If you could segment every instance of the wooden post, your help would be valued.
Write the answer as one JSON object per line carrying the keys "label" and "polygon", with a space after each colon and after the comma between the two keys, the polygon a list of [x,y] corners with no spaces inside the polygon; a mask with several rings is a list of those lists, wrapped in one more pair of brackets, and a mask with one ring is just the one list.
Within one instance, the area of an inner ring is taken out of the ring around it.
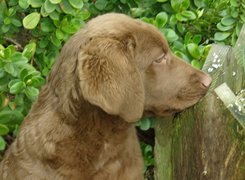
{"label": "wooden post", "polygon": [[155,129],[156,135],[155,159],[156,163],[155,179],[158,180],[232,180],[245,180],[245,130],[242,124],[245,122],[243,109],[237,110],[238,116],[234,115],[226,103],[223,102],[222,94],[219,98],[219,90],[215,89],[224,83],[233,93],[233,97],[241,100],[244,104],[240,104],[244,109],[245,104],[244,96],[235,97],[245,88],[245,26],[244,26],[235,47],[213,45],[208,56],[205,64],[203,70],[212,75],[213,82],[208,93],[203,100],[193,107],[183,112],[175,118],[163,119],[157,120]]}

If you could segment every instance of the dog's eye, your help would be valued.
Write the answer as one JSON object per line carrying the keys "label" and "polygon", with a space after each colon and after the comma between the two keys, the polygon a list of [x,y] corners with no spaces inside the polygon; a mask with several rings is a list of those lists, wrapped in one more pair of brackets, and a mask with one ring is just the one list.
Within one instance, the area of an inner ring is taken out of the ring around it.
{"label": "dog's eye", "polygon": [[166,57],[164,56],[167,54],[163,54],[155,60],[153,61],[156,63],[160,63],[164,61],[166,61]]}

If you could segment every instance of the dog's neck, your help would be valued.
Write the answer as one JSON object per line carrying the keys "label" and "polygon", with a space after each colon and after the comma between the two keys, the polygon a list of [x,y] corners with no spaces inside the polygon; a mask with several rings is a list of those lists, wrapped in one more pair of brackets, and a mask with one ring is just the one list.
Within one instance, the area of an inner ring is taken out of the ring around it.
{"label": "dog's neck", "polygon": [[105,112],[100,108],[87,102],[88,101],[82,100],[85,102],[81,102],[81,104],[78,108],[76,112],[77,114],[77,119],[70,119],[66,122],[79,128],[80,129],[91,129],[100,131],[102,130],[111,131],[115,131],[116,134],[119,131],[124,131],[133,126],[133,124],[127,122],[118,116],[110,115]]}
{"label": "dog's neck", "polygon": [[[40,93],[39,97],[37,101],[33,107],[33,112],[40,112],[34,109],[46,108],[53,111],[55,113],[57,113],[61,121],[75,128],[76,129],[83,130],[100,128],[106,130],[109,128],[113,131],[113,130],[118,131],[123,131],[135,125],[125,121],[118,116],[110,115],[105,112],[100,108],[96,106],[91,104],[87,101],[80,97],[76,98],[72,96],[72,93],[68,93],[69,97],[60,97],[55,94],[50,92],[49,86],[44,86]],[[41,111],[41,112],[45,112],[45,110]],[[41,116],[39,115],[37,114],[37,116]]]}

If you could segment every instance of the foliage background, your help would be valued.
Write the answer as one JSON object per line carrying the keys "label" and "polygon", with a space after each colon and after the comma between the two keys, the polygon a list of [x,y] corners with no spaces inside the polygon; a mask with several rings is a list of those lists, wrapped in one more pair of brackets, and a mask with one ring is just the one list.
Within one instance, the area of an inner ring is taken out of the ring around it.
{"label": "foliage background", "polygon": [[[212,43],[220,43],[234,45],[243,23],[245,23],[245,0],[0,0],[0,150],[3,151],[7,148],[9,143],[18,131],[19,126],[28,112],[32,103],[38,95],[40,87],[45,83],[45,79],[49,72],[62,46],[68,38],[85,25],[88,20],[95,16],[109,12],[120,12],[154,25],[163,33],[168,41],[173,52],[197,68],[201,68],[204,62]],[[142,144],[142,148],[145,160],[146,167],[153,165],[153,149],[150,145]],[[137,125],[141,130],[145,131],[154,126],[152,119],[143,119]]]}

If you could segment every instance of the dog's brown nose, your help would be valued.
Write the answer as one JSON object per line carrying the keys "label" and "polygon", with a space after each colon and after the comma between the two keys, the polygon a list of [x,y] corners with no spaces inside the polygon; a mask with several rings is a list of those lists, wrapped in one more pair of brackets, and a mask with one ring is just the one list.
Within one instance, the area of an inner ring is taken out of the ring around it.
{"label": "dog's brown nose", "polygon": [[206,88],[208,88],[210,85],[212,81],[212,79],[210,75],[206,74],[205,75],[201,81],[201,84]]}

